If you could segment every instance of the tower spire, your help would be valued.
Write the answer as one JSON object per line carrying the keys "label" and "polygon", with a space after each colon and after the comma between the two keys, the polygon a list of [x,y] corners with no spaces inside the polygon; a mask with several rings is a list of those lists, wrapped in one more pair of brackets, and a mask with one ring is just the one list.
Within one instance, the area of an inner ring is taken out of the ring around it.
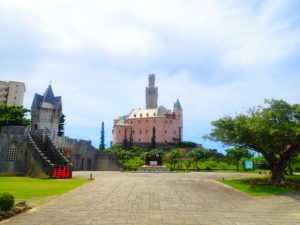
{"label": "tower spire", "polygon": [[155,87],[155,74],[149,74],[148,77],[148,87],[146,87],[146,109],[150,109],[157,108],[158,96],[158,89],[159,88]]}

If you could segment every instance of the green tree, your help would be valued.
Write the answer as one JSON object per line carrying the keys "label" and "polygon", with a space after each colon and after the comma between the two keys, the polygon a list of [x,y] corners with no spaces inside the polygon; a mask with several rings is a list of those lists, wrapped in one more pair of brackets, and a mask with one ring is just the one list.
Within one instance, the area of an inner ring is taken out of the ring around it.
{"label": "green tree", "polygon": [[203,159],[207,158],[209,152],[210,151],[202,147],[198,147],[193,149],[189,152],[188,151],[188,156],[191,157],[193,157],[193,159],[195,163],[195,167],[198,169],[199,169],[198,164],[199,161]]}
{"label": "green tree", "polygon": [[151,145],[151,149],[156,149],[156,129],[157,128],[153,127],[152,132]]}
{"label": "green tree", "polygon": [[287,162],[300,148],[300,104],[291,105],[282,100],[273,100],[265,100],[266,106],[262,106],[254,107],[244,114],[239,114],[234,117],[228,116],[212,122],[214,127],[211,133],[207,136],[210,140],[219,141],[226,145],[233,146],[240,148],[245,148],[256,151],[262,154],[266,159],[269,162],[272,175],[270,180],[274,183],[282,183],[284,180],[284,170]]}
{"label": "green tree", "polygon": [[104,122],[102,122],[101,125],[101,132],[100,141],[99,150],[104,151],[105,149],[105,137],[104,126]]}
{"label": "green tree", "polygon": [[61,116],[58,128],[58,136],[64,136],[65,128],[65,119],[66,121],[65,116],[63,113],[62,116]]}
{"label": "green tree", "polygon": [[5,126],[26,126],[30,125],[31,122],[30,119],[26,119],[25,117],[26,113],[30,112],[30,110],[26,109],[21,106],[8,106],[5,104],[0,104],[0,127]]}
{"label": "green tree", "polygon": [[[177,149],[173,149],[169,152],[165,154],[165,160],[170,162],[172,168],[175,169],[177,164],[179,160],[182,161],[182,159],[185,155],[185,149],[181,148],[175,148]],[[181,166],[182,168],[182,163]]]}
{"label": "green tree", "polygon": [[234,161],[236,163],[237,169],[236,169],[238,172],[239,168],[239,163],[242,158],[251,158],[252,156],[250,152],[246,149],[240,148],[234,148],[225,150],[226,151],[226,155],[225,155],[230,161]]}

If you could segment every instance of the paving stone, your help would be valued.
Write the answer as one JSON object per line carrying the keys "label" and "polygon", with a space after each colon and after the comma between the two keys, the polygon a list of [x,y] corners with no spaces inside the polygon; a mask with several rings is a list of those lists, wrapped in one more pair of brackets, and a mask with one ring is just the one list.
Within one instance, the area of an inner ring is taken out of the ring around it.
{"label": "paving stone", "polygon": [[[252,177],[258,175],[252,174],[191,173],[146,174],[111,172],[92,172],[95,180],[56,198],[23,214],[2,222],[0,224],[33,225],[85,224],[144,225],[190,224],[243,225],[256,224],[260,225],[281,224],[291,225],[300,224],[300,192],[291,194],[263,197],[251,197],[214,180],[225,177],[226,178]],[[74,172],[74,177],[89,177],[90,172]]]}

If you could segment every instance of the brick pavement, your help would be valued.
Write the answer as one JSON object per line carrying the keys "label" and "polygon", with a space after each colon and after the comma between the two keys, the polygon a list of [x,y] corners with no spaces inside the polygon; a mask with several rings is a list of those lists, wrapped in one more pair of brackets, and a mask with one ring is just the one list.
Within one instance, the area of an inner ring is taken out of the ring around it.
{"label": "brick pavement", "polygon": [[[133,173],[109,172],[93,172],[95,180],[60,196],[22,215],[17,216],[1,223],[0,224],[29,225],[89,224],[132,224],[141,225],[145,224],[152,225],[194,224],[245,225],[256,224],[260,225],[283,224],[300,224],[300,193],[288,195],[265,197],[251,197],[214,180],[223,177],[227,178],[253,176],[252,174],[186,173],[147,174]],[[75,177],[89,177],[89,172],[74,172]]]}

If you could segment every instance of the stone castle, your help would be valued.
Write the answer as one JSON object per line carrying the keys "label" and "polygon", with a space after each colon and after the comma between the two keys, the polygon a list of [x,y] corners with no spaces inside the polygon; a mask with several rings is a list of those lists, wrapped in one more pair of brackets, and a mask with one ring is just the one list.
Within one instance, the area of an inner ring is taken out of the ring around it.
{"label": "stone castle", "polygon": [[43,95],[35,94],[31,109],[32,125],[27,127],[21,126],[8,126],[0,127],[0,174],[11,173],[24,174],[34,176],[41,173],[52,178],[71,178],[73,170],[118,170],[123,167],[117,160],[116,155],[108,155],[100,153],[97,149],[92,146],[90,141],[73,139],[66,137],[58,137],[58,128],[62,112],[62,102],[61,97],[55,97],[50,84]]}
{"label": "stone castle", "polygon": [[163,106],[158,106],[158,89],[155,85],[155,74],[149,74],[148,79],[148,87],[146,87],[146,109],[135,109],[131,111],[128,115],[118,117],[114,120],[113,135],[113,144],[121,143],[125,140],[130,141],[134,144],[138,145],[151,143],[153,137],[155,134],[155,141],[158,143],[176,143],[180,141],[182,137],[183,125],[183,110],[178,99],[174,104],[173,110],[169,110]]}

